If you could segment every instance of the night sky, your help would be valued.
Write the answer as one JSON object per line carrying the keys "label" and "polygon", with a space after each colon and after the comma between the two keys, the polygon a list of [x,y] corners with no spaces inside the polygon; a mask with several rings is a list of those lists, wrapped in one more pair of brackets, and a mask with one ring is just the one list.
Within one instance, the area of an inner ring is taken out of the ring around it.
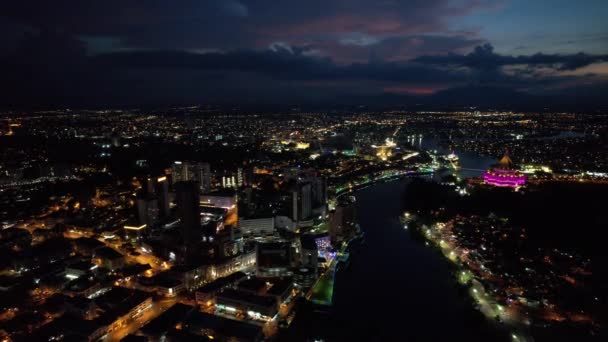
{"label": "night sky", "polygon": [[385,0],[183,0],[120,0],[88,1],[78,0],[32,1],[4,1],[0,8],[0,69],[2,84],[0,103],[3,107],[36,106],[81,106],[220,103],[250,104],[326,104],[381,102],[387,98],[405,103],[432,101],[475,104],[548,102],[600,106],[607,105],[608,83],[608,0],[419,0],[407,1]]}

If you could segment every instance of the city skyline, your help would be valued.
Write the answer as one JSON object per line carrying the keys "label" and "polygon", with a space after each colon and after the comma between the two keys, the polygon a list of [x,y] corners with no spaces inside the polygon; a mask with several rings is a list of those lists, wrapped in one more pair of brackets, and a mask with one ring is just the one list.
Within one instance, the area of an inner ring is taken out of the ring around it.
{"label": "city skyline", "polygon": [[434,341],[455,338],[471,341],[604,341],[608,305],[604,241],[598,236],[607,223],[605,194],[608,187],[607,116],[603,113],[490,111],[474,109],[455,111],[360,110],[356,111],[289,111],[254,114],[249,112],[196,106],[183,108],[6,112],[0,126],[0,305],[1,338],[8,341],[65,340],[119,341],[123,339],[180,341],[199,338],[244,341],[374,340]]}
{"label": "city skyline", "polygon": [[411,341],[528,342],[608,342],[608,260],[603,235],[608,219],[608,0],[527,0],[189,0],[23,1],[0,6],[0,293],[0,341],[180,342],[185,341],[273,342]]}

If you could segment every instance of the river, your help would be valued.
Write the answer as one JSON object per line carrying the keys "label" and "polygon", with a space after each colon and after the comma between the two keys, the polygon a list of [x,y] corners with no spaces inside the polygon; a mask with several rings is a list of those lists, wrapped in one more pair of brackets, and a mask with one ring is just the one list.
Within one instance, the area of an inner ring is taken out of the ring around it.
{"label": "river", "polygon": [[334,316],[343,330],[341,336],[350,340],[401,341],[496,341],[489,333],[489,325],[479,318],[464,294],[458,291],[447,261],[437,252],[412,236],[400,223],[398,217],[402,212],[402,195],[411,180],[405,179],[375,185],[356,192],[357,208],[361,227],[365,234],[365,242],[352,257],[350,268],[338,274],[334,291]]}
{"label": "river", "polygon": [[498,162],[498,161],[501,156],[497,156],[497,158],[493,158],[485,156],[482,156],[474,152],[463,151],[459,150],[447,150],[441,146],[438,139],[433,137],[426,137],[419,140],[418,146],[426,150],[435,150],[443,154],[447,154],[454,152],[459,158],[459,166],[462,168],[455,172],[460,178],[479,177],[483,174],[481,170],[486,170]]}
{"label": "river", "polygon": [[[350,268],[338,273],[334,289],[332,314],[326,325],[332,326],[329,340],[370,341],[510,341],[508,334],[499,332],[473,308],[466,293],[459,290],[447,260],[439,253],[414,237],[409,231],[405,230],[399,220],[403,208],[402,197],[411,179],[403,179],[384,183],[379,183],[355,192],[360,226],[365,233],[365,243],[352,255]],[[480,177],[482,172],[498,162],[499,155],[495,158],[481,156],[474,152],[450,151],[442,148],[436,138],[428,137],[415,140],[414,145],[427,150],[436,150],[443,154],[454,152],[458,155],[461,168],[455,172],[461,178]],[[323,324],[318,321],[311,326]]]}
{"label": "river", "polygon": [[[403,208],[402,198],[411,179],[406,178],[370,186],[355,192],[357,200],[357,212],[361,228],[365,233],[365,241],[351,257],[350,267],[338,273],[333,291],[333,305],[330,315],[310,316],[307,323],[300,326],[299,334],[321,340],[337,341],[501,341],[496,336],[496,331],[470,303],[467,293],[459,291],[448,262],[441,254],[414,237],[399,221]],[[475,153],[455,150],[462,168],[454,173],[462,178],[482,176],[482,171],[497,163],[497,159],[481,156]],[[452,152],[442,149],[436,138],[424,138],[416,141],[416,146],[429,150],[436,150],[444,154]]]}

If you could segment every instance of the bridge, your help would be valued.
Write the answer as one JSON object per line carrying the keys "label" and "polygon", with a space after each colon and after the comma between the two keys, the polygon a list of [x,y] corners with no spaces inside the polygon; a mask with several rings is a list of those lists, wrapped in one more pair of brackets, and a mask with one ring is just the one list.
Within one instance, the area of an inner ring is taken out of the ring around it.
{"label": "bridge", "polygon": [[469,168],[465,168],[461,167],[457,164],[454,162],[450,161],[450,163],[451,167],[455,170],[475,171],[481,172],[485,172],[486,170],[481,169]]}

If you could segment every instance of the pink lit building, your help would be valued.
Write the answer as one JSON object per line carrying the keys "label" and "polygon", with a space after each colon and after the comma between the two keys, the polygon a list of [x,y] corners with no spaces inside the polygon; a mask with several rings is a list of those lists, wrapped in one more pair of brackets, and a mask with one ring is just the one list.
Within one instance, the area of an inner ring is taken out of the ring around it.
{"label": "pink lit building", "polygon": [[526,184],[526,176],[522,174],[516,170],[512,168],[513,163],[506,153],[496,167],[485,172],[484,173],[483,178],[485,183],[496,186],[517,188],[522,186]]}

